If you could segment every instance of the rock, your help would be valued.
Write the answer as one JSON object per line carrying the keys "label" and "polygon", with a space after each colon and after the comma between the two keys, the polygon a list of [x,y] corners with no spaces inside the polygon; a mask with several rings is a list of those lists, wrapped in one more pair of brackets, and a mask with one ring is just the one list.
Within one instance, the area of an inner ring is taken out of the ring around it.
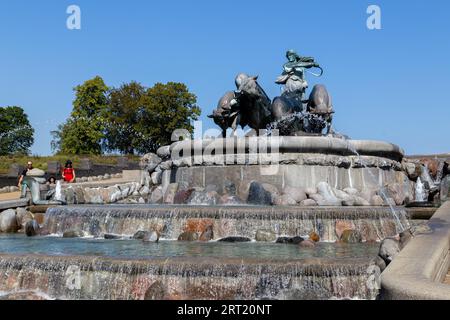
{"label": "rock", "polygon": [[18,192],[19,190],[20,189],[16,186],[10,186],[10,192]]}
{"label": "rock", "polygon": [[148,153],[141,157],[140,162],[139,164],[141,169],[150,172],[150,173],[154,171],[157,166],[162,162],[162,159],[157,155],[153,153]]}
{"label": "rock", "polygon": [[179,190],[176,194],[174,198],[174,204],[187,204],[192,194],[195,190],[196,189],[191,188],[189,189],[183,190]]}
{"label": "rock", "polygon": [[412,162],[406,161],[405,160],[402,164],[403,170],[407,175],[410,180],[416,180],[421,174],[421,170],[420,165],[417,164]]}
{"label": "rock", "polygon": [[307,196],[309,197],[314,194],[317,194],[318,192],[317,188],[313,187],[309,188],[305,188],[304,190]]}
{"label": "rock", "polygon": [[296,201],[290,197],[291,196],[287,194],[284,194],[282,195],[275,196],[274,200],[273,198],[273,204],[277,206],[293,206],[297,205],[297,201]]}
{"label": "rock", "polygon": [[298,203],[307,199],[307,196],[305,190],[301,188],[289,187],[285,187],[283,191],[283,195],[285,195],[289,197]]}
{"label": "rock", "polygon": [[318,205],[316,201],[312,199],[307,199],[300,202],[301,207],[302,206],[316,206]]}
{"label": "rock", "polygon": [[147,231],[140,230],[138,231],[134,234],[132,238],[136,240],[143,240],[145,236],[149,233],[151,232]]}
{"label": "rock", "polygon": [[226,237],[218,240],[218,242],[228,242],[232,243],[243,242],[251,242],[251,239],[246,237],[234,236],[229,236],[231,237]]}
{"label": "rock", "polygon": [[18,231],[20,227],[17,220],[16,213],[13,209],[9,209],[0,213],[0,232],[7,233],[14,233]]}
{"label": "rock", "polygon": [[207,191],[194,191],[189,199],[188,204],[191,205],[209,205],[209,206],[218,204],[220,200],[220,198],[219,194],[215,191],[205,192]]}
{"label": "rock", "polygon": [[199,237],[197,232],[188,231],[183,233],[178,237],[178,241],[196,241],[200,238]]}
{"label": "rock", "polygon": [[311,240],[307,239],[308,240],[305,240],[299,243],[299,246],[303,248],[311,248],[315,247],[315,242]]}
{"label": "rock", "polygon": [[139,190],[139,194],[143,196],[148,196],[150,193],[150,188],[148,186],[144,186]]}
{"label": "rock", "polygon": [[440,197],[442,202],[444,202],[450,199],[450,175],[448,175],[442,179],[440,187]]}
{"label": "rock", "polygon": [[209,184],[205,187],[204,191],[207,192],[218,192],[219,190],[218,191],[218,186],[214,184]]}
{"label": "rock", "polygon": [[211,225],[207,226],[205,232],[204,230],[200,236],[199,240],[202,241],[210,241],[214,239],[214,236],[213,227],[214,226]]}
{"label": "rock", "polygon": [[108,240],[116,240],[123,239],[123,236],[122,235],[114,234],[110,234],[106,233],[105,235],[104,233],[104,238]]}
{"label": "rock", "polygon": [[258,182],[252,182],[250,185],[248,197],[247,201],[249,204],[258,205],[272,205],[272,194],[266,190],[263,186],[263,185]]}
{"label": "rock", "polygon": [[385,270],[387,266],[385,261],[379,256],[377,256],[375,260],[375,264],[379,267],[381,272],[383,272]]}
{"label": "rock", "polygon": [[157,188],[152,191],[149,201],[152,204],[162,204],[163,200],[162,186]]}
{"label": "rock", "polygon": [[147,289],[144,295],[144,300],[152,300],[157,301],[164,300],[164,297],[165,299],[167,293],[167,289],[161,281],[156,281]]}
{"label": "rock", "polygon": [[107,173],[103,176],[104,180],[108,180],[111,179],[111,175]]}
{"label": "rock", "polygon": [[422,234],[429,234],[433,233],[433,231],[427,223],[425,224],[423,224],[412,227],[410,230],[413,236],[416,236]]}
{"label": "rock", "polygon": [[277,239],[276,234],[273,232],[274,231],[261,229],[256,232],[255,240],[259,242],[272,242],[276,240]]}
{"label": "rock", "polygon": [[404,190],[401,185],[397,183],[393,183],[388,185],[385,191],[388,197],[394,199],[396,205],[403,205],[405,202],[406,194],[405,196]]}
{"label": "rock", "polygon": [[358,195],[359,191],[357,189],[348,187],[349,188],[345,188],[343,191],[349,195],[353,195],[354,196]]}
{"label": "rock", "polygon": [[342,205],[342,201],[337,198],[334,194],[331,188],[327,182],[321,182],[317,185],[318,193],[318,194],[322,196],[323,200],[318,202],[315,198],[314,200],[316,200],[320,206],[340,206]]}
{"label": "rock", "polygon": [[287,244],[298,244],[304,241],[305,240],[301,237],[297,236],[295,237],[279,237],[276,241],[276,243]]}
{"label": "rock", "polygon": [[32,237],[38,235],[40,230],[40,227],[36,220],[31,220],[27,222],[26,223],[24,229],[25,229],[25,233],[28,237]]}
{"label": "rock", "polygon": [[100,192],[100,188],[84,188],[83,193],[85,201],[85,203],[90,204],[104,204],[104,202],[102,196]]}
{"label": "rock", "polygon": [[354,196],[350,195],[345,192],[341,190],[335,189],[333,188],[332,190],[336,197],[341,200],[346,200],[354,198]]}
{"label": "rock", "polygon": [[150,232],[146,232],[142,240],[145,242],[151,242],[158,243],[159,241],[160,236],[158,232],[154,231]]}
{"label": "rock", "polygon": [[371,200],[370,205],[375,206],[384,206],[384,201],[382,197],[378,195],[374,195]]}
{"label": "rock", "polygon": [[420,160],[420,164],[421,162],[428,170],[430,174],[433,178],[436,178],[439,168],[440,164],[440,161],[436,159],[428,158],[424,158]]}
{"label": "rock", "polygon": [[164,196],[163,202],[166,204],[173,204],[176,193],[178,189],[178,183],[173,183],[169,184],[165,193]]}
{"label": "rock", "polygon": [[27,176],[34,177],[43,177],[45,176],[45,172],[42,170],[37,168],[33,168],[35,169],[29,170],[27,172]]}
{"label": "rock", "polygon": [[34,218],[33,214],[24,208],[19,207],[19,208],[16,209],[16,217],[18,226],[22,229],[25,229],[26,223],[33,220]]}
{"label": "rock", "polygon": [[157,151],[157,155],[161,158],[163,159],[167,159],[171,157],[170,145],[166,146],[164,146],[160,147]]}
{"label": "rock", "polygon": [[315,232],[311,232],[309,235],[309,239],[315,242],[319,242],[320,240],[320,236]]}
{"label": "rock", "polygon": [[85,235],[83,231],[79,230],[69,230],[63,233],[63,238],[77,238],[84,237]]}
{"label": "rock", "polygon": [[232,182],[228,180],[226,180],[223,184],[223,188],[224,192],[226,195],[235,196],[237,194],[236,191],[236,185]]}
{"label": "rock", "polygon": [[361,243],[362,241],[362,237],[360,233],[358,231],[354,230],[344,230],[343,232],[340,240],[345,243]]}
{"label": "rock", "polygon": [[151,175],[152,184],[156,185],[160,185],[162,182],[162,172],[153,172]]}
{"label": "rock", "polygon": [[399,241],[396,240],[391,238],[386,238],[388,239],[383,240],[380,246],[379,256],[386,262],[386,265],[390,265],[389,264],[395,257],[400,251],[400,245]]}
{"label": "rock", "polygon": [[219,199],[219,204],[227,206],[239,205],[243,205],[244,203],[240,198],[235,195],[228,195],[226,194]]}
{"label": "rock", "polygon": [[370,202],[365,199],[361,197],[356,196],[354,199],[354,206],[370,206]]}
{"label": "rock", "polygon": [[400,249],[402,250],[408,243],[412,238],[413,236],[412,232],[409,230],[405,230],[404,232],[400,233]]}
{"label": "rock", "polygon": [[355,227],[352,221],[344,220],[337,220],[335,224],[335,230],[337,238],[337,239],[341,239],[342,236],[345,230],[354,230]]}
{"label": "rock", "polygon": [[364,199],[368,202],[370,203],[370,200],[371,202],[373,196],[377,194],[377,191],[375,190],[369,189],[365,189],[360,192],[359,197],[360,197]]}

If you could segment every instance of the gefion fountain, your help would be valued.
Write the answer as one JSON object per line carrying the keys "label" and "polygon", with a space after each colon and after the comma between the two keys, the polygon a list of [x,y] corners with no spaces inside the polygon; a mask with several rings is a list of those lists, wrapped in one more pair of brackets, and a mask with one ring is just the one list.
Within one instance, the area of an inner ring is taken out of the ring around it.
{"label": "gefion fountain", "polygon": [[[68,188],[62,193],[71,194],[69,205],[51,208],[47,211],[40,237],[27,239],[21,236],[10,236],[1,240],[0,290],[7,295],[68,299],[375,299],[379,292],[380,261],[378,256],[379,242],[405,230],[409,225],[402,205],[415,199],[415,183],[404,169],[403,152],[398,146],[384,142],[351,140],[335,132],[331,126],[334,112],[330,96],[323,85],[314,86],[307,100],[305,96],[308,85],[304,73],[309,69],[320,68],[313,58],[302,57],[289,50],[283,72],[276,82],[285,86],[281,96],[271,100],[257,82],[257,78],[240,73],[236,79],[236,90],[228,92],[220,99],[218,107],[211,116],[223,131],[222,138],[193,140],[182,131],[174,133],[176,142],[142,158],[142,180],[131,185],[98,189],[96,198],[82,189]],[[238,126],[249,126],[254,132],[244,137],[234,136]],[[147,204],[125,204],[135,194],[145,196]],[[232,137],[226,137],[229,127],[233,130]]]}

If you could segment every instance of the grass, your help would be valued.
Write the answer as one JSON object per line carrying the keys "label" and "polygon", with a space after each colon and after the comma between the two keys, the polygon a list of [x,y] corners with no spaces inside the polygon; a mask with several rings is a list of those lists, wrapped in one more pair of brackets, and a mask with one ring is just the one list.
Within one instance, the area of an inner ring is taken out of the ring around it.
{"label": "grass", "polygon": [[[37,156],[15,155],[8,156],[0,156],[0,175],[8,173],[10,166],[15,163],[25,166],[28,161],[32,161],[34,167],[46,171],[48,166],[48,161],[59,161],[63,166],[68,159],[72,161],[75,168],[79,165],[81,159],[86,158],[90,159],[93,163],[98,164],[106,164],[113,165],[117,164],[117,159],[122,156],[107,155],[109,156],[85,155],[65,155],[43,156],[45,157]],[[131,160],[139,160],[139,156],[126,156]]]}

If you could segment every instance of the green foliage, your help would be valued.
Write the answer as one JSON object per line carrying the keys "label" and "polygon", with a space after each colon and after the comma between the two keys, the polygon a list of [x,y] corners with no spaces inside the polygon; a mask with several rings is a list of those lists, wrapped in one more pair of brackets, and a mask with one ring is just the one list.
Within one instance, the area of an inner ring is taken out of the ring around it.
{"label": "green foliage", "polygon": [[155,152],[160,146],[170,144],[173,131],[177,129],[186,129],[192,134],[193,130],[192,121],[197,120],[201,110],[196,104],[197,97],[190,92],[184,84],[171,82],[164,84],[158,83],[147,89],[135,81],[110,90],[99,76],[75,88],[76,94],[73,111],[67,122],[59,127],[57,131],[52,132],[53,137],[52,148],[63,153],[78,154],[101,154],[103,149],[109,151],[118,151],[123,154]]}
{"label": "green foliage", "polygon": [[135,147],[139,152],[143,153],[156,151],[158,147],[172,143],[172,134],[177,129],[186,129],[192,134],[193,130],[192,121],[197,120],[201,112],[200,108],[196,105],[197,97],[189,91],[185,84],[170,82],[166,84],[158,83],[148,89],[143,99],[143,109],[136,129],[146,138],[147,144]]}
{"label": "green foliage", "polygon": [[0,107],[0,155],[5,155],[19,153],[28,154],[30,148],[34,142],[34,130],[30,124],[27,116],[22,108],[14,106],[9,107]]}
{"label": "green foliage", "polygon": [[140,84],[136,82],[132,82],[128,84],[124,84],[119,88],[113,88],[109,93],[109,98],[108,111],[106,117],[106,128],[105,136],[108,138],[104,140],[106,150],[111,151],[117,150],[123,154],[134,154],[135,148],[143,142],[141,137],[135,132],[139,117],[140,112],[143,108],[143,98],[146,89]]}
{"label": "green foliage", "polygon": [[102,150],[101,145],[104,138],[105,122],[105,117],[108,105],[107,93],[109,88],[105,84],[102,78],[98,76],[74,88],[76,97],[73,103],[73,110],[67,122],[59,127],[57,131],[52,132],[54,139],[51,144],[55,151],[62,153],[73,154],[101,154]]}

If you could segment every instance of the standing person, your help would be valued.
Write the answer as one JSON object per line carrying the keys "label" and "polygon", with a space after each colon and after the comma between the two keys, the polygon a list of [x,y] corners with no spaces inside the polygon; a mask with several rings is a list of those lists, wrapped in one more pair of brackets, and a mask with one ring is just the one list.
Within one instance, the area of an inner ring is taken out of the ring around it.
{"label": "standing person", "polygon": [[22,171],[21,176],[20,174],[18,185],[19,189],[21,192],[21,198],[25,198],[26,196],[26,185],[25,187],[22,183],[25,176],[27,176],[28,171],[32,170],[33,169],[33,165],[32,161],[28,161],[26,169]]}
{"label": "standing person", "polygon": [[62,177],[65,182],[72,183],[74,182],[76,178],[75,171],[73,168],[73,165],[71,160],[68,160],[66,163],[62,173]]}

